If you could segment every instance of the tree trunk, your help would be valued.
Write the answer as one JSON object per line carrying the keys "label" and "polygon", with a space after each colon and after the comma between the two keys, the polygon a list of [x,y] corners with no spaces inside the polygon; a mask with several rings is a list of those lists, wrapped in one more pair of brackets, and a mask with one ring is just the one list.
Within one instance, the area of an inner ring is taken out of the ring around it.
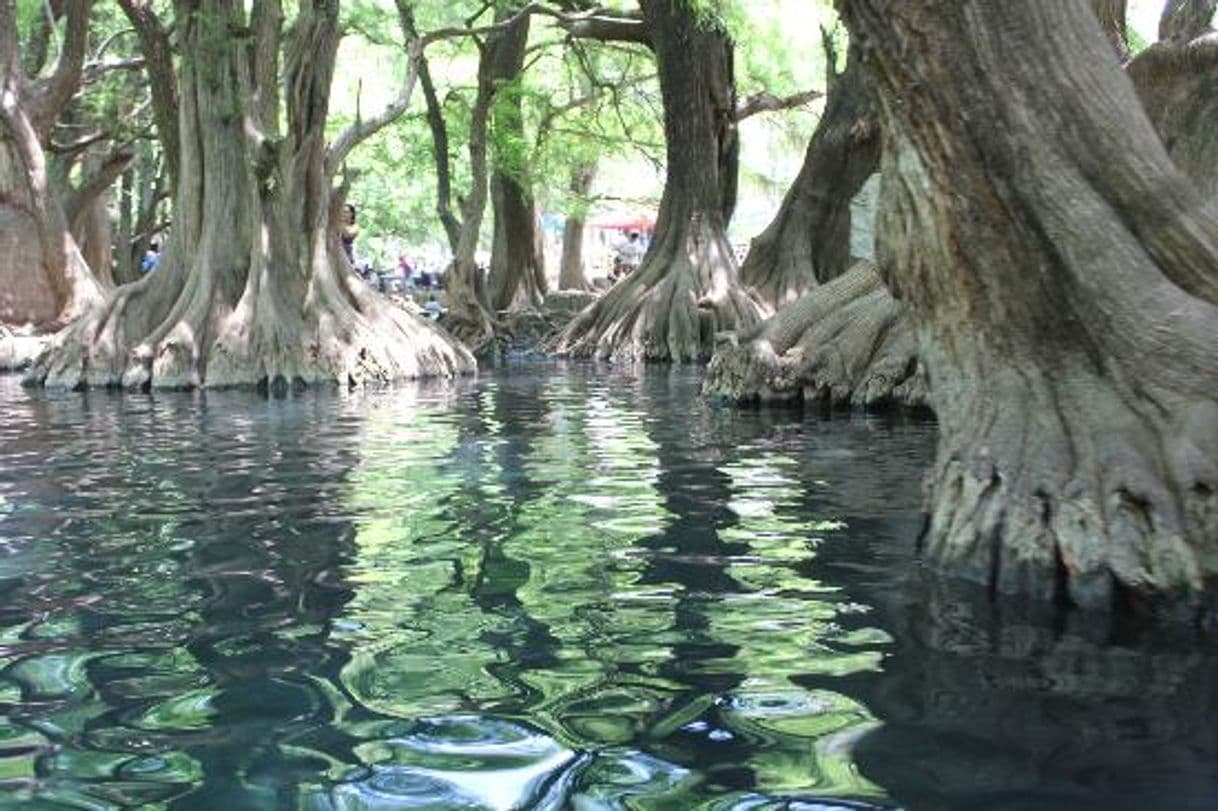
{"label": "tree trunk", "polygon": [[587,201],[596,175],[596,162],[591,162],[575,166],[572,172],[569,190],[573,199],[571,210],[564,222],[561,263],[559,279],[559,289],[563,291],[573,290],[582,291],[590,290],[592,286],[587,277],[583,256],[584,240],[584,232],[586,225]]}
{"label": "tree trunk", "polygon": [[1168,0],[1161,16],[1159,36],[1162,41],[1190,42],[1210,30],[1218,5],[1218,0]]}
{"label": "tree trunk", "polygon": [[933,564],[989,584],[992,590],[1063,599],[1091,609],[1142,607],[1167,615],[1211,619],[1218,572],[1218,275],[1218,212],[1173,165],[1115,61],[1085,0],[975,0],[967,5],[924,0],[846,0],[843,10],[878,96],[886,138],[880,262],[914,318],[941,432],[937,461],[929,479],[923,553]]}
{"label": "tree trunk", "polygon": [[102,289],[89,270],[70,231],[67,219],[50,181],[44,148],[56,118],[78,87],[87,39],[88,0],[69,2],[67,26],[59,64],[51,78],[30,81],[23,73],[16,35],[16,17],[14,0],[0,0],[0,323],[31,326],[40,331],[54,331],[102,297]]}
{"label": "tree trunk", "polygon": [[1209,199],[1218,201],[1218,102],[1218,34],[1200,35],[1194,39],[1187,39],[1185,34],[1176,31],[1173,36],[1144,50],[1128,64],[1127,70],[1145,109],[1176,165],[1195,182]]}
{"label": "tree trunk", "polygon": [[240,0],[178,0],[180,164],[173,229],[156,272],[120,289],[71,326],[31,370],[30,381],[55,386],[106,386],[178,388],[254,385],[274,387],[330,382],[345,386],[429,375],[453,375],[473,369],[469,354],[432,325],[395,308],[364,285],[342,258],[330,185],[334,167],[327,167],[324,130],[338,38],[336,1],[324,0],[300,6],[282,82],[286,95],[286,133],[278,135],[278,116],[266,117],[266,94],[277,92],[278,76],[255,83],[244,39],[229,34],[242,28],[244,13]]}
{"label": "tree trunk", "polygon": [[116,284],[126,284],[134,281],[139,277],[131,250],[134,234],[135,182],[135,167],[128,167],[121,176],[119,190],[119,216],[114,255],[114,274]]}
{"label": "tree trunk", "polygon": [[1121,63],[1125,63],[1130,58],[1127,33],[1127,0],[1090,0],[1093,9],[1104,31],[1116,52]]}
{"label": "tree trunk", "polygon": [[764,301],[776,308],[792,302],[814,285],[827,282],[843,273],[850,263],[851,203],[871,175],[878,171],[881,139],[873,107],[864,86],[857,53],[852,50],[846,71],[832,82],[824,113],[808,147],[803,166],[771,225],[753,241],[740,273],[743,282],[756,290]]}
{"label": "tree trunk", "polygon": [[[541,310],[548,289],[534,201],[525,157],[527,153],[521,92],[518,84],[523,68],[530,27],[527,15],[502,34],[494,53],[492,76],[497,89],[493,110],[494,172],[491,179],[491,195],[494,218],[494,230],[489,278],[491,303],[495,311],[516,310]],[[514,8],[501,13],[516,13]]]}
{"label": "tree trunk", "polygon": [[[447,327],[478,354],[493,344],[499,323],[491,303],[485,269],[478,266],[476,258],[489,191],[488,168],[489,119],[497,88],[494,77],[497,55],[504,42],[509,42],[516,25],[491,33],[481,47],[476,95],[471,111],[468,148],[471,181],[468,193],[461,202],[461,220],[458,226],[453,261],[445,276],[448,296]],[[430,117],[437,150],[437,163],[442,175],[447,175],[448,158],[440,152],[441,133],[445,132],[441,110]],[[445,218],[445,190],[440,184],[441,220],[457,225],[449,210]],[[504,22],[512,14],[504,8],[496,12],[496,22]],[[429,109],[433,108],[434,91],[428,97]]]}
{"label": "tree trunk", "polygon": [[736,260],[726,235],[727,216],[734,205],[735,108],[731,41],[725,33],[684,2],[646,0],[643,5],[646,21],[654,36],[664,107],[667,148],[667,177],[654,240],[641,266],[583,312],[564,330],[557,347],[562,354],[631,360],[699,361],[709,359],[717,332],[751,327],[760,319],[763,307],[740,283]]}
{"label": "tree trunk", "polygon": [[113,288],[116,282],[113,266],[113,243],[109,212],[105,195],[94,198],[77,217],[74,226],[74,237],[80,246],[82,256],[98,281],[106,288]]}

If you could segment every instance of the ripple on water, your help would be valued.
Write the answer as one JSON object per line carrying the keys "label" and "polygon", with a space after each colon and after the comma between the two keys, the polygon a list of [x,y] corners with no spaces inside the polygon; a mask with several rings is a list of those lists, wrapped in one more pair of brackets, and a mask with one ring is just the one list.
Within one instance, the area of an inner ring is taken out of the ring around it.
{"label": "ripple on water", "polygon": [[705,408],[694,370],[614,371],[545,367],[492,373],[467,383],[356,394],[320,392],[272,402],[244,393],[153,395],[30,392],[0,377],[0,808],[365,809],[773,809],[1013,806],[1075,808],[1098,792],[1159,808],[1209,807],[1216,790],[1212,654],[1102,643],[1076,629],[993,616],[991,608],[910,587],[922,468],[933,450],[934,426],[866,418],[805,419],[793,414]]}

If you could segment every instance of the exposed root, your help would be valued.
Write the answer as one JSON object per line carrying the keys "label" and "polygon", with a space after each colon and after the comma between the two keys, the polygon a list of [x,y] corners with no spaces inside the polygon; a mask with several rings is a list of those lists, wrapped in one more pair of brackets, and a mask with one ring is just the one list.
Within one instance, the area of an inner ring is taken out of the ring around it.
{"label": "exposed root", "polygon": [[206,381],[207,387],[229,387],[253,384],[277,386],[333,383],[345,387],[376,385],[426,377],[450,378],[474,372],[477,366],[470,352],[430,321],[395,307],[349,273],[344,280],[348,296],[318,295],[311,299],[303,312],[284,316],[272,299],[253,306],[262,313],[256,318],[249,318],[250,306],[244,301],[225,326],[212,351]]}
{"label": "exposed root", "polygon": [[205,283],[187,284],[171,307],[169,316],[157,324],[151,316],[166,295],[165,284],[156,285],[151,278],[117,289],[105,304],[66,329],[27,374],[27,382],[61,388],[108,387],[172,389],[330,384],[361,386],[432,376],[449,377],[473,372],[476,365],[470,353],[433,323],[392,306],[350,273],[325,285],[319,284],[302,307],[272,284],[252,284],[235,308],[224,307],[224,297]]}
{"label": "exposed root", "polygon": [[932,563],[989,585],[993,591],[1062,600],[1088,609],[1144,612],[1171,619],[1213,621],[1216,607],[1206,589],[1218,573],[1218,406],[1209,400],[1184,401],[1075,370],[1052,379],[1016,372],[990,381],[985,392],[954,392],[963,401],[970,431],[941,438],[939,460],[928,481],[930,511],[922,543],[924,556]]}
{"label": "exposed root", "polygon": [[727,337],[716,350],[703,388],[706,395],[739,403],[809,401],[835,406],[878,407],[893,404],[915,407],[926,406],[927,386],[917,360],[917,342],[914,330],[870,263],[859,263],[852,270],[825,286],[810,291],[750,333]]}
{"label": "exposed root", "polygon": [[614,360],[696,362],[710,359],[717,333],[754,327],[765,314],[765,307],[739,282],[735,260],[724,236],[696,217],[679,233],[671,233],[654,247],[641,267],[606,293],[574,319],[557,340],[555,348],[560,355]]}

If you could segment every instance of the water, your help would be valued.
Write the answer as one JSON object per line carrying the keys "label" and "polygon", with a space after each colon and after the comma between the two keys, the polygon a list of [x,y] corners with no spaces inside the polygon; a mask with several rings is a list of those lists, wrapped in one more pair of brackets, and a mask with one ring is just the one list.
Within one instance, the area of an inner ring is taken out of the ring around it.
{"label": "water", "polygon": [[1218,808],[1218,722],[1215,657],[1197,640],[1115,633],[1085,618],[1041,616],[926,577],[913,559],[921,472],[933,453],[934,426],[911,420],[832,419],[706,409],[694,373],[651,370],[640,376],[541,366],[494,373],[475,383],[356,396],[322,393],[271,403],[247,394],[133,396],[27,393],[12,378],[0,380],[0,809],[435,809]]}

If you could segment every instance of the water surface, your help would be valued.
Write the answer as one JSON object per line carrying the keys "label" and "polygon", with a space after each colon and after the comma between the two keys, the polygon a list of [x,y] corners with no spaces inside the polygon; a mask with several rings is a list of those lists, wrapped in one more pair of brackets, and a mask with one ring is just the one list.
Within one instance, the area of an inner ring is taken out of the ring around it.
{"label": "water surface", "polygon": [[1081,618],[1041,617],[922,576],[914,559],[921,472],[933,453],[934,425],[914,420],[801,416],[707,409],[692,371],[649,370],[640,375],[538,365],[490,373],[477,382],[349,396],[326,392],[271,402],[243,393],[152,395],[30,393],[0,378],[0,809],[418,809],[1205,808],[1218,807],[1218,720],[1215,657],[1194,640],[1120,636]]}

